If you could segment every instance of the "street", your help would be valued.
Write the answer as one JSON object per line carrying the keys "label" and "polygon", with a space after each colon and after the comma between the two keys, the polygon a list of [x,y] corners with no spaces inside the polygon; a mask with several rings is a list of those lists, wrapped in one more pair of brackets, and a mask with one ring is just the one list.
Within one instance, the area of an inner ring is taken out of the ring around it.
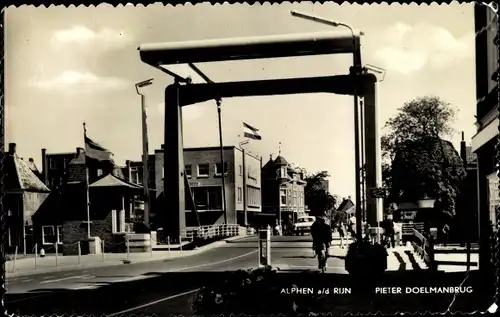
{"label": "street", "polygon": [[[257,237],[253,236],[236,240],[205,252],[181,258],[74,270],[48,273],[12,278],[7,277],[5,303],[8,312],[23,315],[56,313],[95,314],[104,314],[111,316],[133,313],[138,314],[155,314],[165,315],[176,314],[189,315],[193,314],[191,303],[198,289],[205,285],[222,283],[228,275],[224,272],[258,267]],[[291,274],[307,271],[317,272],[316,259],[312,257],[311,236],[272,237],[271,250],[271,258],[272,266],[278,269],[279,277],[276,283],[283,286],[295,284],[299,285],[338,286],[348,286],[352,282],[344,269],[344,259],[338,255],[338,240],[334,240],[326,274],[315,275]],[[418,311],[424,303],[429,306],[424,310],[437,311],[446,310],[454,295],[416,295],[401,301],[394,301],[392,296],[382,295],[358,298],[367,294],[355,294],[348,296],[334,296],[327,299],[324,309],[341,313],[356,311],[386,310],[392,312],[408,309]],[[382,286],[419,285],[436,285],[436,276],[426,274],[426,269],[412,271],[388,272]],[[463,273],[439,275],[439,284],[458,286],[464,277]],[[468,299],[463,299],[452,304],[464,311],[470,309]],[[474,296],[483,296],[481,290],[475,286]]]}
{"label": "street", "polygon": [[[195,290],[207,282],[220,277],[217,273],[258,267],[257,237],[248,237],[228,243],[222,247],[210,250],[203,253],[182,258],[143,263],[83,269],[34,275],[8,279],[6,283],[7,293],[5,298],[6,306],[9,312],[20,314],[35,314],[65,312],[78,313],[102,313],[111,314],[121,312],[139,313],[190,314],[189,301]],[[316,270],[316,259],[312,257],[311,236],[301,236],[297,237],[272,237],[271,256],[272,265],[285,272],[291,271]],[[346,273],[343,268],[344,264],[342,259],[332,257],[329,261],[328,273]]]}

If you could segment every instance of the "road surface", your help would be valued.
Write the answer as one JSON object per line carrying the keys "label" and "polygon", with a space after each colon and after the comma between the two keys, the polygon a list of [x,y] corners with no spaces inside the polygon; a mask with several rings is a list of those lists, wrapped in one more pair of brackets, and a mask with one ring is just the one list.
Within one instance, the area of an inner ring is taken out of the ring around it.
{"label": "road surface", "polygon": [[[221,247],[188,257],[151,262],[54,272],[7,279],[6,284],[7,291],[5,301],[8,312],[23,315],[57,313],[70,313],[81,314],[88,313],[112,315],[126,314],[181,314],[188,315],[192,313],[190,302],[197,289],[207,282],[220,279],[222,272],[254,268],[258,266],[258,248],[256,236],[230,242]],[[317,270],[317,261],[313,256],[311,247],[312,243],[310,236],[301,236],[297,237],[273,237],[271,245],[271,264],[280,268],[282,272],[288,272],[308,270]],[[330,258],[327,271],[331,273],[344,273],[344,261],[339,258]]]}

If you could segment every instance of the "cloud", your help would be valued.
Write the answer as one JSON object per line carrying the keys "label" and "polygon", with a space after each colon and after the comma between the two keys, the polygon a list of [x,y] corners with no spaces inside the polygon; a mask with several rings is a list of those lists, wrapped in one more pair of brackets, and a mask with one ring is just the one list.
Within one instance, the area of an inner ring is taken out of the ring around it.
{"label": "cloud", "polygon": [[91,45],[94,47],[110,48],[127,46],[132,42],[132,38],[127,34],[124,31],[114,30],[110,28],[103,28],[96,32],[83,25],[75,25],[67,29],[59,30],[54,32],[51,38],[51,44],[56,47],[63,45],[72,45],[76,44],[81,45]]}
{"label": "cloud", "polygon": [[101,77],[89,72],[65,71],[58,76],[50,79],[43,79],[45,80],[35,79],[31,81],[30,85],[43,90],[52,91],[57,91],[69,93],[83,93],[121,89],[127,86],[127,82],[115,77]]}
{"label": "cloud", "polygon": [[[203,116],[205,112],[204,108],[200,106],[193,105],[191,106],[183,107],[182,110],[182,117],[184,122],[187,121],[197,120]],[[164,102],[160,102],[157,106],[157,110],[160,115],[164,116],[165,111],[164,110],[164,106],[165,108]]]}
{"label": "cloud", "polygon": [[431,25],[420,25],[412,26],[401,23],[390,26],[381,38],[378,44],[379,48],[375,52],[375,57],[378,63],[387,70],[407,74],[422,70],[425,67],[429,66],[433,68],[442,69],[462,60],[468,58],[473,57],[474,51],[474,33],[470,33],[458,38],[446,29]]}

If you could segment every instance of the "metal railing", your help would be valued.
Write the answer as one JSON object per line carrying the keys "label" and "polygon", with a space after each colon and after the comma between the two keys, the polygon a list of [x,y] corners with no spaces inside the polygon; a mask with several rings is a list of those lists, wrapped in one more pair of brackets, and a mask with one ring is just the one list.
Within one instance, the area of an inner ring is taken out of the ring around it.
{"label": "metal railing", "polygon": [[402,223],[401,226],[401,231],[403,236],[413,236],[414,234],[413,230],[415,229],[420,232],[423,232],[424,228],[424,223],[422,222],[419,222],[415,223]]}
{"label": "metal railing", "polygon": [[411,242],[413,247],[415,251],[423,260],[431,270],[437,270],[437,267],[435,259],[434,248],[434,244],[432,236],[426,237],[420,232],[413,228],[413,234],[414,238],[412,242]]}
{"label": "metal railing", "polygon": [[240,235],[239,234],[239,225],[235,224],[218,224],[216,225],[208,225],[196,227],[188,227],[181,231],[180,237],[170,239],[163,230],[158,230],[156,240],[157,244],[164,244],[177,243],[181,245],[185,242],[191,242],[195,239],[207,239],[205,240],[213,239],[226,238]]}
{"label": "metal railing", "polygon": [[219,225],[211,225],[196,227],[190,227],[186,228],[183,232],[183,237],[188,240],[193,240],[194,236],[197,231],[197,237],[203,239],[209,239],[218,238],[231,237],[239,235],[239,225],[235,224],[221,224]]}

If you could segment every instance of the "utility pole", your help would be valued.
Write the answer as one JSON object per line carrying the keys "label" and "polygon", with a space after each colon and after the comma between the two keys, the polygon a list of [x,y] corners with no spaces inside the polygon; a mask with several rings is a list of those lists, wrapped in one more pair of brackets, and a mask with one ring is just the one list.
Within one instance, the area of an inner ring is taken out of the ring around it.
{"label": "utility pole", "polygon": [[144,224],[149,231],[150,225],[150,205],[149,182],[149,175],[148,160],[149,156],[148,141],[147,116],[147,110],[146,106],[145,95],[139,92],[139,88],[142,88],[151,85],[153,81],[153,78],[140,82],[135,85],[137,94],[141,96],[142,128],[142,142],[143,152],[142,156],[143,168],[143,177],[144,199]]}

